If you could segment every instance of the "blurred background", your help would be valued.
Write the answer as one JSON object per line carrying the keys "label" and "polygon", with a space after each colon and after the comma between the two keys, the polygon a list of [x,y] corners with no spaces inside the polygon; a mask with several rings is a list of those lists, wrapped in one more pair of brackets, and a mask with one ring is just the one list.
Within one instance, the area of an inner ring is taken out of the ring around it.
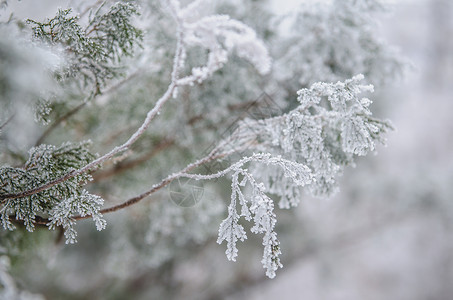
{"label": "blurred background", "polygon": [[[306,242],[296,244],[301,246],[285,264],[284,268],[274,280],[265,280],[229,299],[333,299],[337,300],[364,299],[437,299],[453,299],[453,108],[453,2],[445,0],[392,1],[392,12],[381,20],[382,35],[389,43],[398,47],[401,54],[410,59],[414,68],[405,78],[374,98],[380,114],[391,119],[397,130],[389,135],[388,147],[378,149],[378,155],[359,162],[357,168],[347,171],[342,179],[341,192],[330,200],[304,199],[298,209],[298,214],[303,230],[299,237]],[[288,245],[284,241],[284,250],[292,252],[296,245]]]}
{"label": "blurred background", "polygon": [[[372,97],[376,116],[390,119],[397,129],[388,136],[388,147],[378,147],[378,155],[358,159],[356,168],[349,168],[341,178],[340,191],[332,198],[323,200],[305,197],[294,211],[277,211],[279,223],[277,228],[282,244],[282,262],[284,267],[272,281],[265,276],[260,263],[262,249],[260,239],[253,237],[240,247],[237,263],[228,262],[224,255],[224,245],[218,246],[212,238],[190,247],[190,254],[183,254],[156,269],[132,269],[131,261],[112,260],[102,265],[109,250],[102,247],[102,233],[92,233],[81,226],[79,244],[62,249],[55,246],[54,252],[39,255],[52,257],[29,274],[17,270],[18,283],[30,291],[42,294],[49,299],[149,299],[262,299],[391,300],[442,300],[453,299],[453,19],[453,2],[449,0],[402,0],[389,2],[390,12],[381,17],[379,31],[384,40],[398,48],[400,53],[412,63],[405,77],[375,92]],[[43,3],[32,7],[37,18],[41,18],[57,7],[72,1]],[[15,11],[18,18],[29,17],[29,11],[21,11],[19,3],[11,1],[8,9]],[[298,1],[278,2],[278,7],[287,10]],[[39,267],[59,269],[46,272],[46,276],[39,275]],[[119,240],[119,246],[110,251],[128,251]],[[120,270],[118,277],[111,280],[111,274]],[[137,253],[136,262],[140,266],[140,258]],[[90,244],[91,239],[100,242]],[[82,262],[80,254],[86,255]]]}

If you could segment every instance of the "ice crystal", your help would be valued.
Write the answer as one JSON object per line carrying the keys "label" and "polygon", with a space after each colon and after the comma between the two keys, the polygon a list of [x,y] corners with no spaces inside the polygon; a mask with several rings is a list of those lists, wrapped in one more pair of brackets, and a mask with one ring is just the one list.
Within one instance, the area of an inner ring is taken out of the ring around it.
{"label": "ice crystal", "polygon": [[[312,182],[312,177],[310,169],[303,165],[296,162],[289,161],[279,156],[273,156],[269,154],[254,154],[251,156],[243,159],[229,168],[233,171],[231,185],[232,190],[231,201],[228,207],[228,217],[222,221],[219,229],[219,233],[217,241],[220,245],[225,240],[227,244],[226,255],[229,260],[235,261],[238,254],[237,241],[244,241],[247,237],[245,229],[239,222],[241,217],[253,223],[250,232],[257,234],[263,234],[263,243],[264,249],[262,263],[268,277],[273,278],[277,269],[282,267],[279,257],[281,253],[280,248],[280,243],[277,238],[277,234],[274,229],[277,221],[274,211],[274,202],[266,193],[266,189],[263,183],[257,182],[254,177],[244,166],[247,162],[259,163],[282,169],[286,177],[291,179],[294,185],[303,186]],[[251,192],[246,195],[242,190],[247,185],[251,187]],[[237,206],[240,206],[240,214],[237,210]]]}
{"label": "ice crystal", "polygon": [[134,4],[118,2],[106,10],[104,4],[94,12],[90,13],[88,26],[82,27],[78,16],[72,15],[71,9],[60,9],[54,18],[41,22],[30,20],[26,21],[31,25],[35,38],[54,46],[58,45],[63,47],[68,64],[64,69],[56,74],[58,78],[64,80],[75,77],[80,78],[81,84],[90,88],[94,94],[100,93],[100,89],[104,87],[107,81],[121,75],[121,69],[118,64],[123,56],[132,56],[137,46],[141,44],[142,32],[131,24],[132,18],[138,14],[138,9]]}
{"label": "ice crystal", "polygon": [[196,1],[184,9],[180,9],[178,1],[172,1],[175,10],[182,26],[181,32],[184,44],[191,47],[198,46],[208,50],[209,52],[206,65],[192,68],[191,75],[179,79],[179,84],[187,84],[200,83],[208,78],[216,71],[223,67],[228,60],[228,55],[234,51],[240,57],[250,62],[257,70],[260,74],[267,74],[270,70],[271,64],[271,60],[267,49],[263,42],[258,38],[254,30],[248,26],[237,20],[232,19],[227,15],[211,15],[195,20],[191,19],[195,9],[200,3]]}
{"label": "ice crystal", "polygon": [[[336,178],[342,171],[345,166],[352,165],[354,156],[361,156],[375,150],[376,143],[386,143],[383,134],[392,128],[390,122],[373,118],[369,109],[370,99],[358,97],[360,93],[369,92],[373,90],[372,86],[359,83],[364,79],[361,74],[343,82],[331,83],[315,83],[308,89],[301,89],[298,93],[299,106],[284,115],[261,120],[246,119],[239,126],[228,144],[240,149],[246,147],[281,155],[289,160],[298,162],[309,168],[313,174],[314,181],[305,188],[314,196],[329,196],[337,190]],[[265,171],[264,166],[257,166],[253,173],[260,177],[272,193],[281,197],[280,207],[285,208],[297,205],[300,198],[300,192],[281,170]]]}
{"label": "ice crystal", "polygon": [[[99,211],[103,203],[102,199],[98,196],[90,194],[81,186],[91,179],[91,174],[81,174],[37,193],[15,198],[2,200],[0,211],[0,218],[4,229],[15,230],[15,226],[10,220],[11,215],[17,221],[22,220],[28,232],[34,231],[37,218],[42,219],[48,218],[49,229],[53,229],[57,226],[63,226],[68,243],[75,243],[76,232],[73,226],[75,222],[72,218],[76,213],[82,216],[91,215],[99,231],[105,228],[105,223]],[[77,169],[91,161],[94,157],[87,149],[88,143],[75,144],[65,143],[58,147],[51,145],[42,145],[32,148],[29,152],[29,158],[22,169],[6,166],[0,167],[0,191],[1,195],[18,193],[35,188],[43,184],[59,178],[67,173]]]}

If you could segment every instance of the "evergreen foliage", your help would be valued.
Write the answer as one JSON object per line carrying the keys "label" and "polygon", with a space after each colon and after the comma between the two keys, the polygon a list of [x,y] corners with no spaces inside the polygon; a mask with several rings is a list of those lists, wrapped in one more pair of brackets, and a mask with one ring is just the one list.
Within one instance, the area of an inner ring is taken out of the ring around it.
{"label": "evergreen foliage", "polygon": [[132,56],[136,47],[142,40],[143,36],[142,31],[132,25],[131,18],[139,14],[136,5],[118,2],[104,12],[104,4],[94,12],[90,12],[88,25],[83,27],[79,23],[79,17],[71,15],[71,9],[59,9],[55,17],[42,23],[32,20],[26,20],[32,27],[34,37],[49,44],[62,46],[66,55],[67,65],[63,70],[56,74],[62,80],[73,77],[79,77],[84,87],[89,86],[95,95],[105,86],[106,81],[118,77],[122,69],[116,65],[123,56]]}
{"label": "evergreen foliage", "polygon": [[[337,177],[347,165],[354,165],[354,156],[362,156],[375,149],[377,143],[385,143],[383,135],[392,128],[390,122],[373,118],[369,107],[372,101],[367,98],[360,98],[359,94],[373,91],[373,86],[359,84],[364,79],[363,75],[358,75],[344,82],[330,83],[315,83],[308,89],[302,89],[297,92],[299,105],[284,115],[262,120],[245,119],[233,135],[233,140],[240,144],[235,147],[242,147],[246,146],[261,151],[269,151],[306,165],[313,171],[315,181],[307,188],[313,196],[329,196],[337,190]],[[281,197],[280,207],[285,209],[298,204],[300,197],[300,192],[294,189],[280,172],[267,173],[260,167],[256,174],[269,174],[268,178],[263,179],[272,193],[276,194]]]}
{"label": "evergreen foliage", "polygon": [[[10,215],[14,214],[15,221],[22,221],[28,231],[33,232],[36,222],[41,223],[40,219],[47,216],[49,220],[47,224],[51,230],[57,226],[63,226],[67,243],[74,243],[77,235],[73,227],[74,223],[73,216],[78,215],[83,216],[87,215],[92,216],[98,230],[105,229],[105,223],[99,211],[104,201],[99,197],[88,193],[82,186],[93,178],[88,174],[81,174],[57,184],[50,188],[31,195],[10,199],[2,200],[1,217],[4,229],[12,230],[16,228],[10,220]],[[58,147],[47,145],[41,145],[30,150],[28,159],[23,168],[2,167],[0,171],[1,194],[9,194],[20,193],[25,190],[31,190],[41,185],[55,180],[69,172],[76,170],[90,162],[94,157],[87,149],[87,143],[73,144],[68,142]]]}
{"label": "evergreen foliage", "polygon": [[[157,13],[153,4],[142,3],[142,8],[132,2],[94,4],[86,19],[74,13],[72,9],[59,9],[55,17],[43,21],[27,20],[29,28],[16,33],[49,56],[58,57],[63,63],[49,62],[32,74],[47,74],[48,94],[31,88],[27,100],[20,106],[13,104],[23,91],[20,75],[2,70],[23,70],[21,58],[9,59],[20,46],[2,42],[8,24],[0,24],[0,97],[5,109],[0,116],[2,152],[0,174],[0,217],[4,230],[13,231],[19,223],[32,233],[37,225],[63,230],[67,243],[76,243],[75,221],[91,217],[98,231],[107,227],[102,215],[127,208],[154,194],[160,195],[146,211],[150,215],[140,220],[143,239],[156,252],[144,251],[152,266],[159,266],[175,257],[174,243],[183,248],[186,244],[204,242],[215,233],[212,226],[219,224],[217,243],[226,242],[226,257],[234,262],[238,254],[237,243],[248,238],[243,220],[251,222],[250,232],[262,235],[263,254],[262,263],[268,277],[273,278],[282,266],[280,242],[277,238],[273,196],[279,199],[280,209],[297,206],[305,191],[312,195],[323,197],[332,195],[338,188],[338,177],[347,166],[353,166],[355,158],[376,150],[376,144],[385,142],[384,134],[392,128],[389,122],[372,117],[370,99],[358,95],[373,91],[373,86],[362,84],[366,75],[370,81],[379,85],[402,72],[404,63],[371,33],[369,14],[382,7],[377,0],[343,1],[303,8],[295,18],[296,31],[286,38],[278,36],[278,31],[261,24],[259,32],[267,33],[265,42],[251,27],[225,14],[200,14],[206,1],[197,0],[183,7],[177,0],[167,0]],[[216,183],[220,177],[230,177],[231,196],[228,204],[221,205],[221,196],[185,211],[166,200],[157,192],[180,178]],[[238,114],[236,130],[223,136],[215,146],[199,155],[217,130],[226,124],[237,106],[241,108],[250,92],[269,86],[278,91],[271,94],[285,113],[254,119]],[[15,115],[21,115],[25,106],[33,107],[36,117],[45,127],[39,129],[41,137],[33,148],[34,140],[21,147],[12,144]],[[133,228],[132,221],[122,215],[113,230],[125,244],[117,247],[123,261],[144,254],[131,241],[139,236],[120,228],[124,224]],[[141,30],[138,25],[141,11],[154,22],[164,12],[170,15],[157,32]],[[215,161],[224,165],[219,172],[199,170]],[[105,207],[103,202],[127,196],[128,200]],[[78,142],[89,138],[93,140],[92,148],[106,154],[94,155],[87,142]],[[42,143],[48,136],[57,146]],[[108,184],[100,181],[110,176],[115,177]],[[236,155],[241,157],[231,162],[226,161]],[[146,71],[139,69],[146,62]],[[228,216],[223,216],[225,205]],[[297,106],[291,100],[297,97]],[[28,146],[28,159],[24,154]],[[167,28],[170,23],[176,30]]]}
{"label": "evergreen foliage", "polygon": [[[363,1],[347,0],[333,0],[302,4],[299,10],[293,13],[289,38],[282,40],[278,49],[279,58],[276,62],[276,68],[283,71],[279,72],[280,78],[296,88],[298,86],[307,87],[317,81],[334,82],[352,77],[357,74],[363,74],[369,82],[377,86],[381,86],[402,75],[408,63],[396,51],[373,32],[378,26],[374,16],[387,10],[380,0]],[[297,55],[302,52],[305,55]]]}

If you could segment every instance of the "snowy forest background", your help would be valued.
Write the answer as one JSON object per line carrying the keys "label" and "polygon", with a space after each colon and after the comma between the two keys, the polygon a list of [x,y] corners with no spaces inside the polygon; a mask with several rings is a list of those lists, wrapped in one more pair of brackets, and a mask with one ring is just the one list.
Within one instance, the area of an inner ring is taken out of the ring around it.
{"label": "snowy forest background", "polygon": [[[304,196],[298,207],[289,211],[278,211],[278,231],[283,250],[282,261],[284,267],[272,281],[265,276],[260,261],[262,250],[261,239],[253,237],[239,246],[239,255],[235,263],[225,260],[225,245],[215,244],[215,238],[221,218],[197,227],[197,208],[213,216],[226,207],[206,204],[220,191],[210,191],[210,184],[203,187],[203,199],[193,207],[180,208],[193,215],[181,219],[192,223],[175,224],[176,237],[170,237],[161,232],[155,234],[164,237],[161,244],[151,249],[144,241],[143,215],[160,216],[162,209],[151,206],[134,207],[105,216],[108,224],[106,230],[97,233],[91,221],[78,221],[78,243],[73,246],[55,242],[55,235],[39,231],[17,238],[21,249],[2,265],[0,276],[13,276],[17,289],[31,292],[21,294],[22,298],[51,299],[211,299],[378,299],[449,299],[453,297],[453,119],[451,115],[453,108],[453,3],[448,0],[409,0],[405,1],[388,1],[390,12],[378,15],[380,26],[376,31],[390,44],[399,48],[399,54],[411,63],[402,79],[392,79],[372,95],[375,115],[392,120],[396,130],[387,134],[389,147],[378,147],[378,154],[358,159],[356,168],[348,168],[340,179],[340,192],[327,200]],[[42,1],[39,7],[24,0],[19,2],[10,1],[2,17],[14,11],[18,19],[33,18],[39,20],[54,15],[58,6],[65,7],[62,1]],[[96,187],[98,192],[108,191],[119,199],[132,196],[136,180],[132,174],[128,179]],[[260,32],[258,11],[256,16],[235,16]],[[168,153],[167,159],[159,162],[159,173],[178,155]],[[290,1],[287,6],[279,5],[272,7],[280,13],[287,13],[296,1]],[[227,182],[222,191],[228,199],[230,191]],[[167,211],[170,219],[178,217],[178,212]],[[250,7],[260,7],[257,1],[250,1]],[[147,233],[148,242],[156,237]],[[145,148],[149,146],[145,143],[138,146]],[[139,94],[150,91],[134,91]],[[136,176],[145,176],[139,171]],[[6,272],[8,263],[12,267]],[[248,73],[239,75],[247,78]]]}

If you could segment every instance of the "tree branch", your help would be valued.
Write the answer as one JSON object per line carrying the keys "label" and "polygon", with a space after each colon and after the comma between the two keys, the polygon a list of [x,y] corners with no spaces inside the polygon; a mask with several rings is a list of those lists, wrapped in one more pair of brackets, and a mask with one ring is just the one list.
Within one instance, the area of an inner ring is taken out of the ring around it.
{"label": "tree branch", "polygon": [[87,101],[85,101],[80,104],[69,111],[54,122],[53,121],[52,125],[47,128],[44,132],[38,139],[35,144],[35,147],[40,145],[49,134],[58,127],[58,125],[69,118],[76,113],[87,104]]}
{"label": "tree branch", "polygon": [[133,168],[145,162],[162,151],[166,149],[176,142],[172,139],[168,140],[165,140],[160,143],[154,148],[150,151],[139,157],[135,159],[132,159],[128,161],[121,162],[109,169],[94,173],[93,176],[93,182],[96,182],[118,174]]}
{"label": "tree branch", "polygon": [[1,204],[5,203],[7,199],[23,198],[40,192],[74,177],[91,170],[100,165],[104,162],[111,159],[116,155],[125,151],[144,134],[144,133],[152,121],[160,111],[163,105],[172,97],[174,92],[177,87],[177,80],[181,63],[182,63],[181,58],[183,52],[182,33],[179,23],[178,24],[178,38],[175,57],[174,56],[173,68],[171,76],[172,80],[166,91],[161,98],[157,101],[155,105],[148,113],[143,123],[131,137],[123,144],[114,148],[109,152],[81,168],[70,172],[63,176],[55,180],[49,182],[36,188],[21,192],[0,195]]}
{"label": "tree branch", "polygon": [[4,123],[0,125],[0,131],[14,118],[15,114],[13,113]]}
{"label": "tree branch", "polygon": [[[137,203],[148,196],[154,193],[163,188],[169,184],[174,180],[181,177],[186,177],[187,173],[188,172],[201,165],[208,162],[231,155],[233,151],[217,154],[218,148],[216,148],[207,156],[195,162],[188,165],[184,169],[179,172],[173,174],[164,179],[160,182],[154,185],[147,191],[139,195],[129,199],[122,203],[99,211],[103,214],[109,213],[128,207]],[[74,220],[78,220],[90,218],[92,215],[87,215],[85,216],[77,216],[73,217]]]}
{"label": "tree branch", "polygon": [[54,130],[64,121],[68,119],[78,112],[92,99],[89,98],[94,98],[98,96],[105,96],[110,93],[117,90],[117,89],[130,80],[138,75],[139,71],[140,70],[136,70],[136,71],[132,73],[128,76],[122,80],[116,83],[103,92],[92,96],[85,100],[80,104],[69,111],[58,119],[44,131],[44,132],[38,139],[35,144],[35,146],[39,146],[50,133]]}
{"label": "tree branch", "polygon": [[[217,159],[226,157],[230,155],[236,151],[231,151],[218,154],[219,148],[220,147],[216,147],[209,155],[188,165],[183,169],[179,172],[173,174],[164,179],[160,182],[152,186],[151,189],[139,195],[129,199],[117,205],[98,211],[102,214],[114,212],[122,209],[128,207],[137,203],[148,196],[158,191],[163,188],[169,184],[174,180],[181,177],[187,177],[188,173],[186,173],[203,164]],[[50,222],[50,220],[37,216],[36,216],[34,224],[37,224],[41,226],[46,225]],[[87,219],[93,216],[90,215],[80,216],[81,215],[72,217],[73,220],[78,220]],[[222,172],[226,172],[231,168],[228,168]],[[14,219],[16,223],[20,220]]]}

